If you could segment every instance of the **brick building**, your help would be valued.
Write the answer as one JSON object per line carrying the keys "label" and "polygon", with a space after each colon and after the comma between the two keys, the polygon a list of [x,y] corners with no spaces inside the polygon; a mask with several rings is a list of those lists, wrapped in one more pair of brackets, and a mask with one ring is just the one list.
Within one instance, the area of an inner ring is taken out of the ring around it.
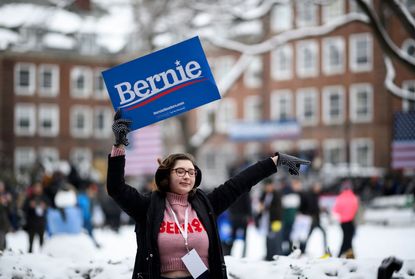
{"label": "brick building", "polygon": [[[227,168],[244,157],[254,159],[264,154],[280,151],[307,157],[313,161],[313,168],[324,176],[333,178],[351,175],[363,177],[383,175],[391,170],[391,145],[393,134],[393,113],[397,111],[414,111],[415,105],[414,101],[403,101],[386,89],[385,82],[387,72],[381,47],[366,17],[357,6],[356,1],[339,1],[326,5],[310,5],[310,1],[294,1],[274,7],[270,17],[262,22],[263,37],[259,41],[283,41],[278,46],[255,56],[244,73],[219,103],[193,112],[190,123],[197,136],[203,125],[213,121],[208,109],[215,111],[213,133],[205,139],[198,152],[198,159],[204,171],[204,177],[214,185],[221,182],[227,176]],[[286,139],[272,138],[258,142],[253,131],[252,140],[232,141],[231,128],[235,120],[257,123],[264,121],[280,121],[295,119],[301,128],[300,135]],[[414,57],[415,41],[400,24],[396,14],[390,13],[384,20],[393,40],[405,52]],[[210,45],[211,61],[217,81],[228,72],[240,56],[238,52],[224,52]],[[396,74],[395,84],[407,90],[406,94],[415,94],[415,73],[394,62]],[[413,1],[406,1],[410,11],[415,12]],[[377,10],[382,1],[371,1]]]}

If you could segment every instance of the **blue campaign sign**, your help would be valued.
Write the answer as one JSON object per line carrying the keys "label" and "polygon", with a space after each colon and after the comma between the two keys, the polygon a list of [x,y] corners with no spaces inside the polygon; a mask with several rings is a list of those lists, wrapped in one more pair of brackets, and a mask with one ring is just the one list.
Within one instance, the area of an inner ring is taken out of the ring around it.
{"label": "blue campaign sign", "polygon": [[103,77],[115,111],[121,108],[123,117],[133,120],[132,130],[140,128],[176,115],[180,114],[207,103],[220,99],[220,95],[209,66],[198,36],[185,41],[117,66],[102,72]]}

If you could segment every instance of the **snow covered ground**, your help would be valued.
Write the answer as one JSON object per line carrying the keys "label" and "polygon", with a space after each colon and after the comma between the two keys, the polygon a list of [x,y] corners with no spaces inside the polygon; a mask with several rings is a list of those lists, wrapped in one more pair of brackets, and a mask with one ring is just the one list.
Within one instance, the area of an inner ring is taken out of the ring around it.
{"label": "snow covered ground", "polygon": [[[323,252],[321,232],[315,231],[312,235],[305,255],[298,258],[279,256],[272,262],[261,261],[265,251],[264,239],[254,227],[250,227],[248,234],[247,258],[240,259],[242,241],[237,242],[232,252],[232,256],[226,257],[229,278],[249,279],[254,273],[256,279],[267,278],[314,278],[318,279],[331,278],[377,278],[377,269],[384,258],[394,255],[405,262],[397,277],[411,279],[415,278],[415,223],[407,225],[399,227],[372,225],[359,225],[354,242],[356,260],[348,260],[335,258],[319,259]],[[55,236],[46,240],[44,247],[40,250],[36,241],[33,255],[26,253],[28,245],[26,232],[22,231],[7,234],[8,248],[0,257],[0,278],[89,278],[104,279],[115,278],[126,279],[131,277],[136,246],[133,226],[123,226],[118,234],[108,229],[100,229],[95,231],[97,239],[103,247],[97,249],[86,234]],[[328,243],[333,254],[337,254],[341,239],[341,231],[337,224],[331,224],[327,226]]]}

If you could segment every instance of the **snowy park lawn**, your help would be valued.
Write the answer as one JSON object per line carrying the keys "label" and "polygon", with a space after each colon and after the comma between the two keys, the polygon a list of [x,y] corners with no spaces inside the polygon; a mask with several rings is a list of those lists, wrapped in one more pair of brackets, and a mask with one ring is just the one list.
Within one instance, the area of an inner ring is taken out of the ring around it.
{"label": "snowy park lawn", "polygon": [[[318,279],[331,278],[377,278],[377,270],[382,260],[390,256],[394,256],[404,261],[402,269],[395,275],[401,278],[415,279],[415,225],[400,227],[365,225],[359,225],[354,242],[356,260],[349,260],[336,258],[320,259],[322,252],[322,239],[319,231],[315,231],[312,235],[305,254],[298,258],[294,257],[277,256],[273,262],[266,262],[261,260],[265,252],[264,238],[259,234],[254,227],[249,227],[248,236],[247,258],[240,259],[242,241],[238,241],[235,245],[231,255],[225,258],[228,268],[229,278],[249,279],[254,275],[256,279],[267,278],[314,278]],[[133,226],[124,226],[118,234],[108,229],[95,230],[96,236],[102,247],[98,250],[86,234],[70,235],[58,235],[46,240],[44,247],[40,250],[35,241],[35,253],[31,254],[26,253],[28,245],[26,232],[22,231],[7,234],[8,248],[0,257],[0,278],[43,278],[47,279],[51,278],[87,278],[106,279],[115,278],[126,279],[131,277],[136,247]],[[341,242],[341,231],[337,224],[333,224],[328,227],[328,244],[335,255]]]}

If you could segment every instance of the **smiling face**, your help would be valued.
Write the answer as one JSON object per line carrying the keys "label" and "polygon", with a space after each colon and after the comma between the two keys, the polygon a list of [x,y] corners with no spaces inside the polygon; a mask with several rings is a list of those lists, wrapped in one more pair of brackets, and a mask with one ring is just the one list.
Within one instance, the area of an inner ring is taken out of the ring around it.
{"label": "smiling face", "polygon": [[177,160],[171,170],[170,177],[170,191],[177,194],[182,195],[187,194],[193,189],[195,182],[196,175],[190,176],[189,172],[185,172],[183,176],[179,176],[175,169],[181,168],[187,171],[192,170],[196,169],[195,168],[193,164],[190,160]]}

